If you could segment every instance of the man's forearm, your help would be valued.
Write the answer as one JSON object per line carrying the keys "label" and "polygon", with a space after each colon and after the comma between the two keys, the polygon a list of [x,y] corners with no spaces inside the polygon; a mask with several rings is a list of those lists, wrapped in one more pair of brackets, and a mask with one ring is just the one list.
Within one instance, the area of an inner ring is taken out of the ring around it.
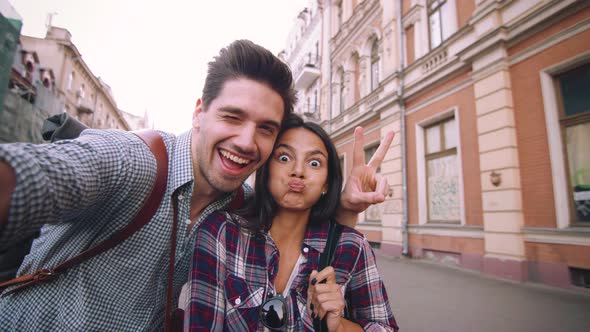
{"label": "man's forearm", "polygon": [[3,161],[0,160],[0,225],[3,225],[7,223],[10,203],[12,194],[15,188],[16,184],[16,175],[12,167]]}
{"label": "man's forearm", "polygon": [[357,225],[358,214],[359,213],[348,210],[346,210],[340,207],[337,211],[336,216],[336,221],[341,224],[349,227],[353,228]]}

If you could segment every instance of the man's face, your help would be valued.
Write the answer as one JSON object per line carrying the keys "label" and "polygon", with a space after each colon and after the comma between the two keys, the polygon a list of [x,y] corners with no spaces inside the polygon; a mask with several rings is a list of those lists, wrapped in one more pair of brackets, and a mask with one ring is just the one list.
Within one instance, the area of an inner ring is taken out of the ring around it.
{"label": "man's face", "polygon": [[283,101],[279,94],[266,85],[244,78],[226,81],[219,95],[213,100],[205,112],[201,100],[197,101],[197,105],[193,118],[193,138],[191,146],[193,156],[194,172],[197,191],[203,194],[218,194],[232,191],[238,188],[246,178],[264,163],[270,155],[279,130],[284,111]]}

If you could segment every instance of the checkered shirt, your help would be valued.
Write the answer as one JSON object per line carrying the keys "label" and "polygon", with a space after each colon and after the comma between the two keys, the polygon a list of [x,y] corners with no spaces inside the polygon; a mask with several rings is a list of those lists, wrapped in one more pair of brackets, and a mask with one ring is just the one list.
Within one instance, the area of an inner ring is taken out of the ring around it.
{"label": "checkered shirt", "polygon": [[[264,327],[259,322],[259,313],[261,304],[270,293],[275,294],[274,281],[278,271],[279,255],[278,249],[268,233],[263,234],[249,232],[238,226],[244,220],[234,214],[233,221],[228,213],[216,212],[208,216],[200,225],[195,244],[191,274],[191,296],[188,310],[185,314],[185,330],[198,331],[264,331]],[[367,331],[397,331],[398,327],[390,308],[385,288],[376,266],[374,254],[366,238],[360,233],[351,228],[345,227],[336,248],[332,265],[336,272],[336,282],[341,286],[352,311],[350,319],[358,323]],[[310,226],[306,231],[301,250],[304,259],[286,297],[289,331],[313,331],[313,323],[306,307],[308,282],[311,271],[318,268],[319,258],[325,246],[328,232],[328,223],[318,226]]]}
{"label": "checkered shirt", "polygon": [[[9,163],[17,172],[17,185],[12,197],[8,223],[0,228],[0,251],[42,227],[40,237],[34,241],[31,252],[25,259],[19,271],[19,275],[32,273],[42,268],[50,268],[107,238],[132,220],[149,194],[156,175],[156,162],[149,148],[134,134],[112,130],[86,130],[78,139],[49,144],[0,144],[0,159]],[[132,236],[117,246],[68,270],[50,282],[38,284],[13,294],[0,297],[0,331],[145,331],[162,330],[165,308],[170,239],[173,215],[171,199],[178,199],[178,227],[174,285],[176,299],[183,283],[187,281],[197,226],[187,235],[193,184],[193,173],[190,149],[190,131],[178,137],[162,133],[169,156],[169,177],[166,191],[160,207],[150,222]],[[213,211],[224,207],[231,199],[231,195],[227,195],[206,208],[196,224]]]}

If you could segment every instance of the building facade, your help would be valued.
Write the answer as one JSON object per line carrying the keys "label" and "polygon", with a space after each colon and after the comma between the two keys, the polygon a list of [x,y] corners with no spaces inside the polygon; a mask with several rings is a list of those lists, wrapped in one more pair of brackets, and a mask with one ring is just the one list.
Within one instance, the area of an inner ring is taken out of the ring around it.
{"label": "building facade", "polygon": [[69,31],[63,28],[49,26],[45,39],[27,36],[21,36],[21,42],[23,50],[36,53],[40,62],[53,71],[55,78],[55,92],[62,108],[59,112],[66,112],[91,128],[109,128],[127,130],[132,129],[118,108],[114,99],[110,88],[100,77],[96,77],[82,58],[81,54],[71,40],[71,35]]}
{"label": "building facade", "polygon": [[320,122],[320,65],[321,61],[320,46],[322,27],[322,17],[318,7],[318,1],[312,0],[298,15],[288,36],[286,49],[278,55],[279,57],[290,65],[294,78],[295,87],[297,91],[298,101],[295,107],[294,111],[305,119],[316,122]]}
{"label": "building facade", "polygon": [[368,210],[360,219],[357,227],[384,254],[427,258],[517,281],[533,281],[561,287],[590,287],[590,99],[586,96],[590,77],[590,1],[566,0],[326,0],[317,2],[321,14],[320,121],[335,141],[346,173],[352,165],[353,130],[357,125],[365,128],[365,154],[368,159],[386,132],[393,129],[397,135],[379,171],[388,178],[392,193],[385,202]]}

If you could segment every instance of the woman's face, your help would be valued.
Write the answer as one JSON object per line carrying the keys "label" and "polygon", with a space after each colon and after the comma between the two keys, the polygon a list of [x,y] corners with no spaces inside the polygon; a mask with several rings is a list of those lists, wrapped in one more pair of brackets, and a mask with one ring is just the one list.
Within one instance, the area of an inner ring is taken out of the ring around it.
{"label": "woman's face", "polygon": [[270,160],[269,171],[269,189],[275,201],[280,208],[292,210],[308,210],[320,199],[322,192],[328,189],[328,153],[320,137],[305,128],[294,128],[286,131],[277,142]]}

